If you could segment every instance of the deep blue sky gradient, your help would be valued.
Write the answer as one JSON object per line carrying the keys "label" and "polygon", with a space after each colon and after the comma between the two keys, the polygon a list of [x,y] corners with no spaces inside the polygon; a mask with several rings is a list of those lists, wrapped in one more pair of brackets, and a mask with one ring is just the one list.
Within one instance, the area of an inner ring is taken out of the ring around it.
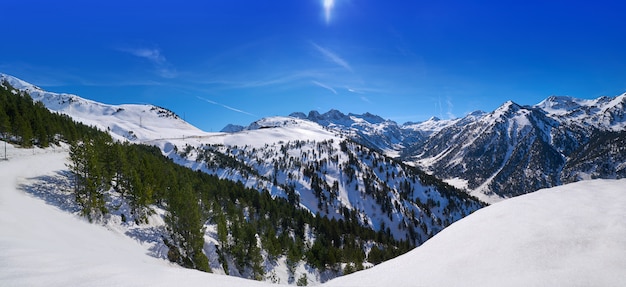
{"label": "deep blue sky gradient", "polygon": [[566,95],[583,98],[593,98],[604,95],[613,96],[626,92],[626,4],[622,1],[431,1],[335,0],[327,22],[321,0],[231,1],[58,1],[2,0],[0,4],[0,23],[2,39],[0,46],[0,72],[16,76],[51,91],[72,93],[106,103],[150,103],[169,108],[204,130],[216,132],[228,123],[245,125],[261,117],[317,110],[324,112],[332,108],[355,113],[370,112],[399,122],[422,121],[434,116],[445,118],[462,116],[474,110],[491,111],[509,99],[521,104],[534,104],[551,95]]}

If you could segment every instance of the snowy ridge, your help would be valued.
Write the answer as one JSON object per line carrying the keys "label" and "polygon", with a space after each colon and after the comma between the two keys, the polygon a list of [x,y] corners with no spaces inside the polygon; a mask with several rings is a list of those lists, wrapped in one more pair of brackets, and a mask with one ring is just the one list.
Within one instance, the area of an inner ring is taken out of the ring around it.
{"label": "snowy ridge", "polygon": [[623,207],[626,203],[626,193],[623,188],[626,179],[585,181],[539,191],[489,206],[455,223],[418,248],[393,260],[381,264],[370,269],[330,281],[326,286],[621,286],[626,280],[626,251],[623,247],[626,243],[626,211]]}
{"label": "snowy ridge", "polygon": [[412,122],[408,122],[402,125],[403,128],[411,129],[417,131],[421,132],[425,135],[430,135],[434,133],[438,132],[447,127],[455,123],[458,119],[443,120],[436,117],[431,117],[429,120],[421,122],[416,123]]}
{"label": "snowy ridge", "polygon": [[[310,132],[313,122],[322,127],[328,139],[330,133],[349,138],[372,149],[419,167],[448,180],[454,179],[474,195],[492,201],[534,191],[538,189],[587,178],[620,178],[626,176],[625,163],[622,156],[607,157],[609,153],[594,153],[596,157],[588,160],[598,163],[611,162],[609,168],[581,163],[571,156],[585,154],[592,138],[598,147],[607,148],[608,143],[603,145],[597,141],[612,139],[614,145],[621,141],[608,133],[617,133],[618,138],[626,137],[623,133],[626,128],[626,93],[616,97],[601,97],[590,100],[553,96],[533,106],[523,106],[509,101],[491,113],[475,112],[459,119],[443,120],[433,118],[421,123],[408,123],[401,125],[372,114],[344,114],[336,110],[325,112],[294,113],[289,117],[261,119],[247,127],[233,126],[224,129],[224,133],[206,133],[195,128],[163,109],[150,106],[134,105],[113,106],[90,102],[72,95],[49,93],[14,77],[1,76],[20,88],[31,92],[53,110],[69,114],[77,120],[110,131],[116,139],[148,143],[170,141],[182,148],[188,140],[192,144],[205,142],[213,144],[223,139],[232,143],[246,141],[247,134],[255,130],[266,130],[259,133],[273,134],[279,128],[291,127],[293,138],[305,139],[310,136],[317,137],[320,133],[298,135],[297,126],[305,127],[302,131]],[[263,139],[257,138],[257,143],[267,143]]]}
{"label": "snowy ridge", "polygon": [[592,100],[585,100],[566,97],[550,97],[534,106],[543,110],[550,116],[560,121],[573,125],[577,125],[583,128],[587,127],[591,127],[607,131],[620,131],[626,129],[626,118],[624,111],[626,108],[626,93],[616,97],[602,97]]}
{"label": "snowy ridge", "polygon": [[0,73],[0,82],[6,81],[15,88],[29,93],[33,100],[41,102],[52,111],[71,116],[74,120],[90,126],[94,126],[104,131],[108,131],[115,139],[136,142],[142,142],[164,137],[179,138],[194,136],[204,136],[208,134],[185,122],[174,113],[164,108],[150,105],[129,104],[119,105],[110,105],[88,100],[72,94],[63,94],[48,92],[17,78]]}

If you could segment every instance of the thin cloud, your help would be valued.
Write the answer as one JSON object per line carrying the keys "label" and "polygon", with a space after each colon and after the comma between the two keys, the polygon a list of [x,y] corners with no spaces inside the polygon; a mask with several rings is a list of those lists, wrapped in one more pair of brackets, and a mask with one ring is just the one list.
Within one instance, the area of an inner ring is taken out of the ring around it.
{"label": "thin cloud", "polygon": [[367,103],[371,103],[370,99],[364,96],[359,97],[361,98],[361,100]]}
{"label": "thin cloud", "polygon": [[232,111],[248,115],[255,117],[257,117],[257,116],[251,113],[235,108],[207,99],[199,96],[197,96],[197,98],[211,104],[217,105]]}
{"label": "thin cloud", "polygon": [[353,72],[353,70],[347,61],[337,55],[329,50],[316,44],[312,42],[311,44],[326,58],[330,61],[342,67],[351,72]]}
{"label": "thin cloud", "polygon": [[166,58],[162,55],[160,50],[158,49],[136,48],[127,48],[125,49],[120,49],[120,51],[125,52],[138,57],[147,59],[148,60],[156,64],[162,64],[166,62]]}
{"label": "thin cloud", "polygon": [[457,118],[456,117],[452,111],[454,106],[449,96],[446,101],[447,107],[447,116],[451,119]]}
{"label": "thin cloud", "polygon": [[292,71],[284,73],[272,75],[263,75],[256,80],[254,76],[250,76],[244,80],[240,78],[233,79],[219,78],[210,79],[210,76],[199,78],[193,78],[198,75],[193,75],[186,78],[192,80],[194,84],[203,85],[215,85],[221,88],[230,89],[239,89],[254,88],[275,86],[279,86],[283,87],[289,84],[296,84],[301,85],[310,83],[310,79],[319,78],[326,76],[324,73],[314,70],[303,70],[299,71]]}
{"label": "thin cloud", "polygon": [[160,49],[156,48],[132,48],[125,47],[121,48],[117,48],[118,51],[126,53],[149,61],[154,65],[155,71],[158,75],[164,78],[173,78],[177,77],[177,72],[167,60],[165,56],[162,53]]}
{"label": "thin cloud", "polygon": [[364,92],[351,88],[347,88],[348,91],[352,93],[360,94],[364,94]]}
{"label": "thin cloud", "polygon": [[330,91],[335,94],[337,94],[337,91],[333,88],[329,86],[324,84],[317,81],[316,81],[312,80],[314,81],[310,81],[314,84]]}

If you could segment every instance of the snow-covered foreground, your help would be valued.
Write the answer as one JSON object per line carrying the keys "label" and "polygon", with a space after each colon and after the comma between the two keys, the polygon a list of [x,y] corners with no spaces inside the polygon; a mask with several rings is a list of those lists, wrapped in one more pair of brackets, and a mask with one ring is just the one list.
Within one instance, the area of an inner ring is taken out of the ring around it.
{"label": "snow-covered foreground", "polygon": [[342,277],[328,282],[327,286],[624,286],[626,279],[626,179],[618,180],[599,180],[585,181],[543,190],[501,202],[482,209],[450,226],[416,249],[402,256],[367,270]]}
{"label": "snow-covered foreground", "polygon": [[149,256],[146,248],[125,235],[96,224],[92,224],[70,213],[65,212],[23,191],[21,186],[28,185],[42,176],[54,176],[56,172],[66,169],[64,165],[68,156],[66,152],[57,152],[38,150],[22,150],[9,147],[9,161],[0,160],[0,286],[251,286],[268,286],[268,284],[232,277],[205,273],[181,268],[166,261]]}
{"label": "snow-covered foreground", "polygon": [[[452,225],[413,251],[372,268],[330,281],[324,286],[622,286],[626,278],[626,180],[592,180],[558,187],[503,201],[483,209]],[[31,186],[43,176],[53,176],[65,168],[67,153],[59,150],[25,150],[9,147],[9,161],[0,161],[0,286],[272,286],[271,284],[184,269],[149,255],[148,248],[118,231],[88,222],[55,206],[46,204],[44,200],[25,192],[24,187]]]}

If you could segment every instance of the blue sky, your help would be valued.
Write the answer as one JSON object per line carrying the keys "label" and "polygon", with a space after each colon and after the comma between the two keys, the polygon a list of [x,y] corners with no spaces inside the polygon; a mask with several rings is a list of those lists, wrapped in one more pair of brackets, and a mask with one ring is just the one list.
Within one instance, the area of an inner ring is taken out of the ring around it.
{"label": "blue sky", "polygon": [[521,104],[534,104],[551,95],[566,95],[583,98],[593,98],[604,95],[613,96],[626,92],[626,26],[624,1],[444,1],[311,0],[147,1],[56,1],[2,0],[1,8],[2,43],[0,47],[0,72],[16,76],[51,91],[72,93],[106,103],[150,103],[171,109],[193,124],[207,131],[218,131],[228,123],[245,125],[261,117],[317,110],[324,112],[332,108],[355,113],[369,112],[400,122],[425,120],[433,116],[444,118],[460,117],[474,110],[491,111],[509,99]]}

